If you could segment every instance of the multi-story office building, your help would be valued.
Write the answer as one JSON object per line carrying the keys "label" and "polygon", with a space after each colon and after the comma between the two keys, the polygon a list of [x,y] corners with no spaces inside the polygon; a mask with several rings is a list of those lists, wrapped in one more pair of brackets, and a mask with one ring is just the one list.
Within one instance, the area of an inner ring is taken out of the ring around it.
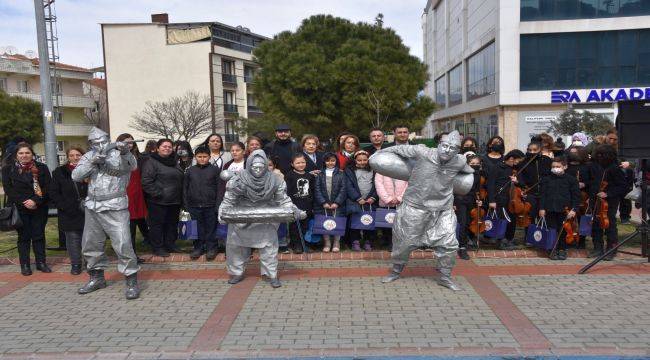
{"label": "multi-story office building", "polygon": [[[84,91],[84,84],[94,79],[92,70],[56,62],[52,67],[57,76],[54,97],[53,95],[55,129],[58,153],[60,158],[64,156],[67,149],[71,146],[80,146],[85,147],[87,143],[87,136],[92,125],[86,113],[94,110],[96,106],[96,101]],[[22,55],[14,55],[2,54],[0,58],[0,89],[13,96],[20,96],[41,102],[39,63],[37,58],[32,58]],[[35,151],[40,155],[44,154],[44,144],[35,144]]]}
{"label": "multi-story office building", "polygon": [[[125,132],[131,133],[137,138],[157,138],[152,134],[140,133],[131,127],[134,115],[142,111],[148,101],[163,101],[175,96],[180,96],[190,90],[210,96],[211,101],[213,130],[226,136],[226,142],[238,141],[238,135],[233,125],[237,119],[258,116],[262,113],[256,104],[251,85],[257,66],[253,60],[252,51],[261,42],[268,38],[253,33],[241,26],[233,27],[219,23],[169,23],[167,14],[153,14],[151,23],[101,24],[107,85],[110,132],[113,137]],[[194,139],[194,144],[204,139]]]}
{"label": "multi-story office building", "polygon": [[650,0],[429,0],[423,13],[424,58],[431,76],[425,93],[435,99],[438,107],[427,125],[428,135],[456,128],[479,139],[482,144],[492,135],[499,134],[505,138],[507,148],[525,148],[531,134],[547,131],[551,121],[569,107],[601,113],[614,120],[616,112],[615,101],[629,99],[650,99]]}

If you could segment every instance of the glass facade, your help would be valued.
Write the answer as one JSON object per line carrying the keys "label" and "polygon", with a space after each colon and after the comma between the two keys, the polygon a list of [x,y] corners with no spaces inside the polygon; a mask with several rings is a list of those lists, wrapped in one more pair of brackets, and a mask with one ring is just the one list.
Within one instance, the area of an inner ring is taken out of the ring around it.
{"label": "glass facade", "polygon": [[449,80],[449,89],[448,94],[449,106],[460,104],[462,101],[462,64],[460,64],[448,72],[448,76]]}
{"label": "glass facade", "polygon": [[522,35],[520,39],[520,91],[539,90],[618,87],[650,86],[650,29],[596,32],[538,34]]}
{"label": "glass facade", "polygon": [[492,43],[472,56],[467,61],[467,97],[468,101],[477,98],[490,94],[495,92],[495,47],[494,43]]}
{"label": "glass facade", "polygon": [[580,19],[618,17],[650,15],[650,1],[646,0],[521,0],[520,7],[520,15],[521,21],[557,20],[570,19]]}
{"label": "glass facade", "polygon": [[440,109],[445,108],[446,106],[446,79],[444,75],[436,80],[435,81],[435,100],[436,106]]}

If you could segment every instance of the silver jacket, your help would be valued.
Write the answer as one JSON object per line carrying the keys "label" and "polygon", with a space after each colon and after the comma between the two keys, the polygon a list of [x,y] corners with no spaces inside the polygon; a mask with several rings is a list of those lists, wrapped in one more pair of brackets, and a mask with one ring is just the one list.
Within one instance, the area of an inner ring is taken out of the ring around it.
{"label": "silver jacket", "polygon": [[130,175],[133,170],[137,169],[137,162],[135,157],[130,152],[123,155],[116,149],[110,150],[107,155],[105,162],[101,165],[93,164],[92,161],[98,151],[91,148],[82,158],[79,163],[72,173],[72,180],[79,182],[89,179],[88,194],[84,204],[86,208],[98,212],[110,210],[122,210],[128,208],[128,201],[126,190],[130,179]]}
{"label": "silver jacket", "polygon": [[467,164],[465,156],[458,154],[446,162],[440,161],[437,149],[427,147],[423,145],[400,145],[381,150],[379,152],[390,152],[415,161],[414,167],[408,180],[409,185],[403,197],[403,202],[417,208],[433,211],[439,211],[453,208],[453,179],[459,173],[473,173],[473,169]]}

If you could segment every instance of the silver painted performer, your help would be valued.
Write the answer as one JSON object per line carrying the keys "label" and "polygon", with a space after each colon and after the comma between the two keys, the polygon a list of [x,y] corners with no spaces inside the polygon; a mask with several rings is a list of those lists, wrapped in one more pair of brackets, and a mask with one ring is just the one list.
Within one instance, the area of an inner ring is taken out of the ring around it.
{"label": "silver painted performer", "polygon": [[398,207],[393,227],[392,269],[390,275],[381,280],[385,283],[399,279],[412,251],[424,246],[433,247],[437,258],[438,284],[453,290],[461,290],[451,279],[451,275],[458,246],[456,235],[457,220],[453,208],[453,196],[455,183],[463,180],[462,173],[471,174],[474,170],[467,165],[465,157],[458,154],[462,139],[456,130],[449,134],[442,137],[440,143],[436,149],[429,148],[423,145],[399,145],[379,151],[372,157],[378,157],[371,164],[375,171],[391,176],[391,164],[381,164],[381,157],[393,152],[406,160],[397,165],[402,168],[408,167],[406,161],[414,162],[408,178],[409,185],[403,197],[403,203]]}
{"label": "silver painted performer", "polygon": [[82,239],[82,252],[87,263],[87,267],[90,278],[89,282],[78,290],[79,294],[86,294],[106,287],[106,281],[104,277],[104,270],[110,265],[105,252],[106,237],[110,237],[112,246],[118,257],[118,271],[126,276],[126,290],[125,294],[127,299],[135,299],[139,297],[140,291],[137,281],[137,273],[140,268],[137,263],[137,258],[132,247],[129,225],[128,199],[126,192],[131,172],[137,168],[136,160],[129,150],[129,143],[125,142],[110,143],[108,134],[97,128],[93,128],[90,132],[88,139],[90,149],[82,158],[72,173],[73,180],[78,182],[89,181],[88,194],[83,204],[85,209],[85,224]]}
{"label": "silver painted performer", "polygon": [[277,232],[280,222],[292,221],[303,217],[307,215],[295,206],[287,195],[285,182],[268,170],[268,160],[264,150],[256,150],[247,158],[245,169],[235,174],[228,180],[224,197],[219,210],[219,221],[228,223],[228,232],[226,245],[227,267],[228,272],[231,276],[228,283],[235,284],[243,280],[246,262],[250,259],[251,249],[258,249],[260,256],[261,273],[269,280],[272,287],[276,288],[281,286],[277,273],[278,257],[278,241]]}

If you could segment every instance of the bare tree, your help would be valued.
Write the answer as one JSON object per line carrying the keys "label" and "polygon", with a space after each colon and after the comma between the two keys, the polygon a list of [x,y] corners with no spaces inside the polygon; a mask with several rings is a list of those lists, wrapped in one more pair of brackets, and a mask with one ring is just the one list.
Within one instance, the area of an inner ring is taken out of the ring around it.
{"label": "bare tree", "polygon": [[103,130],[108,131],[108,119],[107,94],[106,90],[100,87],[88,83],[86,85],[87,93],[95,102],[95,107],[91,109],[85,109],[84,114],[86,121],[90,124],[98,127]]}
{"label": "bare tree", "polygon": [[[369,89],[366,94],[368,104],[371,111],[374,112],[375,118],[372,122],[373,127],[382,128],[389,118],[389,114],[386,108],[386,99],[384,94],[379,93],[372,89]],[[382,111],[386,113],[385,115],[382,115]]]}
{"label": "bare tree", "polygon": [[138,131],[171,139],[172,141],[183,140],[189,141],[194,139],[203,134],[209,133],[212,129],[211,112],[211,105],[209,95],[202,95],[194,91],[189,91],[181,96],[173,97],[166,101],[147,102],[143,111],[133,116],[134,121],[131,127]]}

